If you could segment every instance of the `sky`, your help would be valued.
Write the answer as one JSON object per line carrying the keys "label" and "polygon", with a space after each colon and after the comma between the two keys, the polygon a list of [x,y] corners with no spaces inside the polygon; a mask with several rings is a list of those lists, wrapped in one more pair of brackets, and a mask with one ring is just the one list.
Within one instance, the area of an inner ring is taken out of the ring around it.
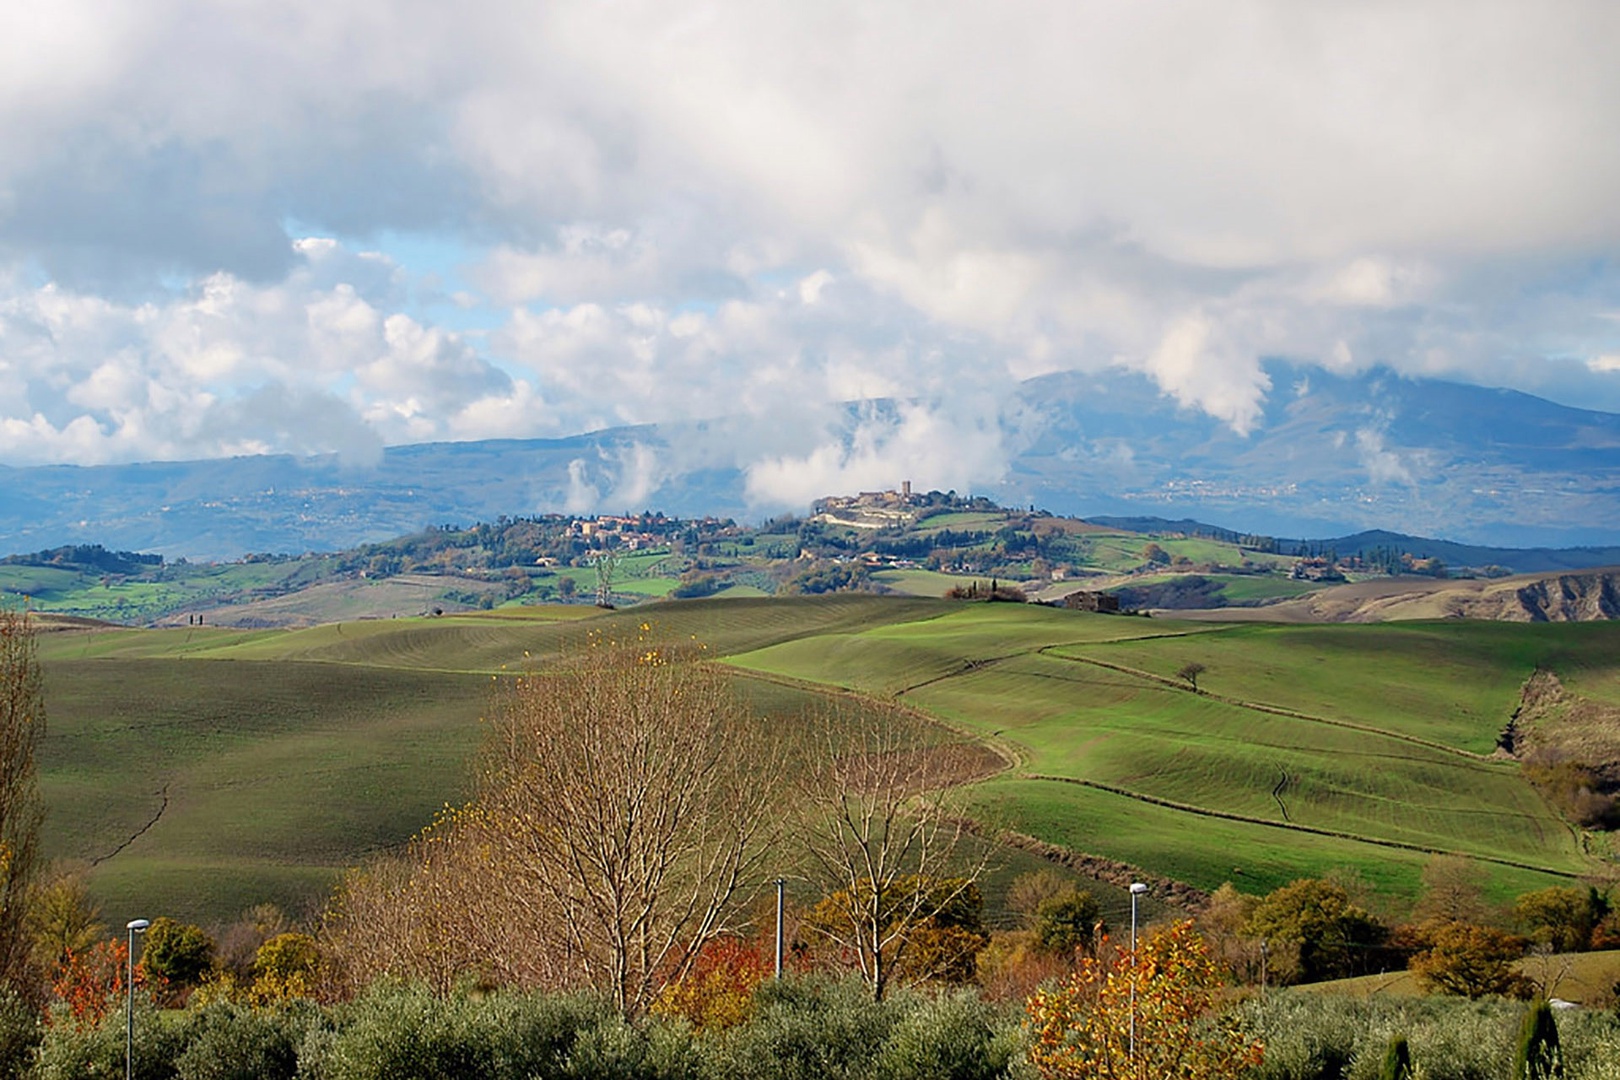
{"label": "sky", "polygon": [[[0,44],[0,464],[101,463],[285,452],[374,460],[386,444],[502,437],[556,437],[617,425],[734,415],[751,418],[756,440],[736,451],[758,490],[835,491],[902,474],[939,488],[991,481],[1006,462],[1001,407],[1019,380],[1063,370],[1139,372],[1179,405],[1251,434],[1269,395],[1268,357],[1345,373],[1373,367],[1523,390],[1582,407],[1620,411],[1620,8],[1611,2],[980,2],[610,0],[458,4],[436,0],[12,0]],[[889,396],[907,403],[854,442],[834,436],[835,403]]]}

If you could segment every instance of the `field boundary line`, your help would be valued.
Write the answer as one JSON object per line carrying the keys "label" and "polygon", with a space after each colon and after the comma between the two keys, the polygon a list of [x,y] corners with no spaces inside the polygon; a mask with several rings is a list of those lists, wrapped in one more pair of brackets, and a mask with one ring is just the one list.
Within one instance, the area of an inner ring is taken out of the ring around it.
{"label": "field boundary line", "polygon": [[1023,779],[1064,783],[1086,787],[1142,802],[1201,816],[1309,834],[1432,855],[1456,855],[1481,861],[1573,880],[1582,877],[1578,872],[1559,870],[1507,858],[1448,850],[1395,840],[1383,839],[1289,822],[1281,822],[1196,806],[1145,794],[1087,779],[1031,773],[1024,773]]}
{"label": "field boundary line", "polygon": [[1049,652],[1047,650],[1068,647],[1060,644],[1040,648],[1036,651],[1053,659],[1074,663],[1088,664],[1149,681],[1180,692],[1194,693],[1198,697],[1247,710],[1387,737],[1459,757],[1481,764],[1492,765],[1497,759],[1433,740],[1357,722],[1309,714],[1259,702],[1253,702],[1205,691],[1190,691],[1180,682],[1172,678],[1111,662],[1084,656],[1067,656]]}
{"label": "field boundary line", "polygon": [[[979,659],[964,658],[959,668],[902,688],[896,695],[905,694],[948,680],[971,674],[1001,663],[1027,656],[1044,654],[1047,650],[1103,644],[1115,644],[1195,636],[1217,631],[1196,631],[1174,632],[1162,634],[1118,637],[1099,641],[1083,639],[1038,645],[1017,651]],[[1138,674],[1123,668],[1119,668],[1123,673]],[[1053,657],[1057,659],[1071,659],[1067,657]]]}

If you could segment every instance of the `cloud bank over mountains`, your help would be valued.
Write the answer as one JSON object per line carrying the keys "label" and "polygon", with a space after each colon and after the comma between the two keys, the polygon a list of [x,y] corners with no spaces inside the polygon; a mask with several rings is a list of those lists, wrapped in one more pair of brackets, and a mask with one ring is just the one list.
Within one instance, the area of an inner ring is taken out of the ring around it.
{"label": "cloud bank over mountains", "polygon": [[[1620,68],[1611,62],[1620,11],[1608,3],[1048,3],[650,2],[452,5],[372,0],[107,5],[68,1],[25,7],[0,49],[0,463],[95,463],[287,451],[375,462],[384,444],[497,437],[552,437],[617,425],[748,415],[748,492],[764,506],[910,476],[928,488],[995,483],[1019,451],[1018,381],[1056,372],[1136,371],[1177,404],[1249,438],[1293,388],[1271,383],[1268,358],[1343,376],[1375,368],[1517,388],[1584,407],[1620,410],[1620,141]],[[1400,484],[1404,468],[1371,432],[1354,445],[1372,481]],[[884,398],[906,404],[874,411],[852,440],[837,402]],[[650,459],[623,472],[656,486],[660,463]]]}

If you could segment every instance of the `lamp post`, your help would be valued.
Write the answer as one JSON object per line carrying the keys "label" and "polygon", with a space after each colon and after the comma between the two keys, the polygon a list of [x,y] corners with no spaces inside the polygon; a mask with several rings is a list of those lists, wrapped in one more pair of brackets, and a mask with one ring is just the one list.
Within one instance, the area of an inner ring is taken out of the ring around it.
{"label": "lamp post", "polygon": [[1129,1028],[1128,1059],[1134,1063],[1135,1033],[1135,1019],[1137,927],[1138,898],[1149,890],[1145,883],[1134,882],[1129,885],[1131,904],[1131,954]]}
{"label": "lamp post", "polygon": [[775,969],[774,974],[777,980],[782,979],[784,952],[784,901],[785,879],[779,876],[774,882],[776,889]]}
{"label": "lamp post", "polygon": [[126,1080],[133,1080],[133,1032],[134,1028],[133,1009],[134,994],[133,981],[134,955],[134,940],[136,935],[145,932],[151,924],[149,920],[142,918],[127,922],[128,942],[126,983],[127,991],[126,1062]]}

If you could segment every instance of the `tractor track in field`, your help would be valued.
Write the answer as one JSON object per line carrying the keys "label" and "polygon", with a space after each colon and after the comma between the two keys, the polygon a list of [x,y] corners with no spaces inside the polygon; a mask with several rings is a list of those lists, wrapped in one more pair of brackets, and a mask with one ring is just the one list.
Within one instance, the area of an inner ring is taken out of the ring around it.
{"label": "tractor track in field", "polygon": [[1279,782],[1273,788],[1271,794],[1279,806],[1284,822],[1292,822],[1286,804],[1282,798],[1282,794],[1290,782],[1290,778],[1285,768],[1279,765],[1279,771],[1281,775]]}
{"label": "tractor track in field", "polygon": [[1578,872],[1561,870],[1496,856],[1453,851],[1395,840],[1372,837],[1358,834],[1216,810],[1178,802],[1087,779],[1025,772],[1024,779],[1071,784],[1105,792],[1149,804],[1200,816],[1303,833],[1430,855],[1459,855],[1478,861],[1575,880],[1581,876]]}
{"label": "tractor track in field", "polygon": [[94,867],[108,861],[127,848],[148,831],[158,824],[170,805],[169,785],[165,784],[156,794],[160,797],[160,805],[150,820],[121,843],[106,853],[90,859],[87,865]]}

